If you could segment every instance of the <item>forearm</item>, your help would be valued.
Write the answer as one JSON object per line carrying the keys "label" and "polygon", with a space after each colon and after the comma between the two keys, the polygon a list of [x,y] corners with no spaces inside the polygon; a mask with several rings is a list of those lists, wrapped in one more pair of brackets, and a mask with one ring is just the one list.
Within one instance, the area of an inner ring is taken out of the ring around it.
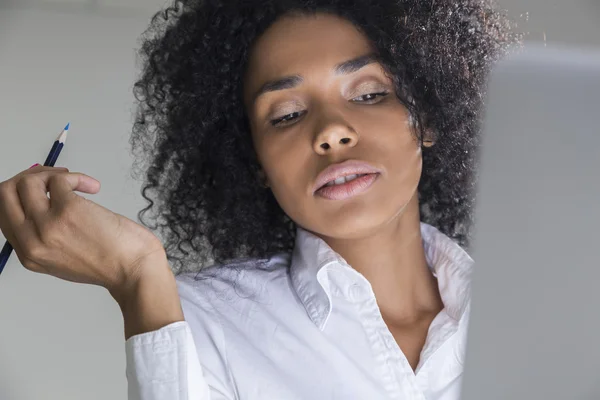
{"label": "forearm", "polygon": [[124,293],[110,293],[118,303],[123,315],[124,323],[125,341],[134,335],[156,330],[171,323],[184,320],[183,314],[174,275],[169,268],[166,257],[154,257],[140,269],[141,273],[139,279]]}

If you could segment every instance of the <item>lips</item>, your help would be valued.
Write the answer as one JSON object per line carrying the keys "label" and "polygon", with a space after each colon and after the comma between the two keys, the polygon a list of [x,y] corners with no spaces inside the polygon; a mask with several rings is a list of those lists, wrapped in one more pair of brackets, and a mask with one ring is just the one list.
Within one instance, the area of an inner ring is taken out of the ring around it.
{"label": "lips", "polygon": [[348,182],[341,184],[331,185],[333,186],[326,185],[314,193],[317,196],[329,200],[346,200],[358,195],[369,190],[369,189],[377,180],[380,174],[365,174]]}
{"label": "lips", "polygon": [[328,183],[337,179],[352,175],[373,174],[382,172],[381,170],[363,161],[357,160],[348,160],[338,164],[333,164],[329,166],[319,174],[313,187],[313,194]]}

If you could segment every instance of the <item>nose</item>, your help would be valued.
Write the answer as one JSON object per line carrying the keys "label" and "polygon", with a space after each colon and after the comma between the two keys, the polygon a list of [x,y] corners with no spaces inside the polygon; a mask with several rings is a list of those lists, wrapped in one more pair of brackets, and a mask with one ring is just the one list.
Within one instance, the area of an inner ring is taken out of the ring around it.
{"label": "nose", "polygon": [[316,153],[322,155],[341,150],[345,148],[350,148],[356,146],[359,136],[355,130],[344,121],[336,121],[330,123],[316,135],[313,146]]}

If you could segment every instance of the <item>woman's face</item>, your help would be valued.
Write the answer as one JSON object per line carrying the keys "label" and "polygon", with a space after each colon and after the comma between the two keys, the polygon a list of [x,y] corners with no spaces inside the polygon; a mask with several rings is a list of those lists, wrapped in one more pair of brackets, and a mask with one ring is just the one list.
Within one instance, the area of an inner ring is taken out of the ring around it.
{"label": "woman's face", "polygon": [[[285,213],[300,226],[321,236],[342,239],[357,238],[374,232],[400,215],[409,207],[418,207],[416,192],[421,173],[422,161],[420,148],[409,127],[407,110],[396,98],[392,82],[385,74],[380,64],[373,62],[336,72],[336,65],[371,54],[373,49],[367,39],[349,22],[333,15],[319,14],[316,16],[284,17],[275,22],[256,42],[252,50],[244,82],[244,100],[250,123],[255,150],[272,192]],[[335,200],[314,193],[314,186],[320,173],[329,166],[348,160],[364,161],[381,171],[367,190],[348,198]],[[263,91],[264,85],[285,77],[292,77]]]}

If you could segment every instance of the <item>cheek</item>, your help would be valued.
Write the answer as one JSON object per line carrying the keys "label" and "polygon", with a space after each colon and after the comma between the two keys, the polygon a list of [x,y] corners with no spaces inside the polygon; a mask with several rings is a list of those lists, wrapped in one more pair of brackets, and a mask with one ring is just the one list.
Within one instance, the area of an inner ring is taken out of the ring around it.
{"label": "cheek", "polygon": [[[395,190],[394,197],[410,198],[416,190],[420,179],[422,168],[422,153],[417,141],[411,131],[406,128],[388,135],[378,146],[382,164],[385,166],[391,185],[390,190]],[[398,123],[401,124],[406,124],[405,120]]]}
{"label": "cheek", "polygon": [[315,167],[309,164],[310,158],[305,156],[303,152],[286,151],[279,154],[271,159],[272,163],[269,164],[270,189],[278,204],[289,217],[297,223],[302,225],[306,222],[306,218],[310,218],[315,212],[311,205],[312,194],[309,191],[309,187],[314,177],[308,173]]}
{"label": "cheek", "polygon": [[288,198],[294,199],[301,195],[305,194],[307,183],[310,178],[307,173],[310,169],[307,163],[307,157],[301,152],[293,150],[299,147],[291,143],[281,143],[272,146],[264,152],[263,156],[264,168],[267,174],[272,191],[278,201],[288,203],[290,202]]}
{"label": "cheek", "polygon": [[291,174],[287,176],[276,177],[271,184],[271,190],[277,202],[284,212],[294,221],[302,226],[306,222],[306,218],[315,212],[311,209],[308,201],[306,192],[300,183],[299,179],[295,181],[290,178]]}
{"label": "cheek", "polygon": [[411,140],[404,143],[398,149],[397,157],[393,163],[394,172],[397,174],[402,187],[401,191],[415,191],[420,179],[422,168],[422,152],[415,140],[412,137]]}

